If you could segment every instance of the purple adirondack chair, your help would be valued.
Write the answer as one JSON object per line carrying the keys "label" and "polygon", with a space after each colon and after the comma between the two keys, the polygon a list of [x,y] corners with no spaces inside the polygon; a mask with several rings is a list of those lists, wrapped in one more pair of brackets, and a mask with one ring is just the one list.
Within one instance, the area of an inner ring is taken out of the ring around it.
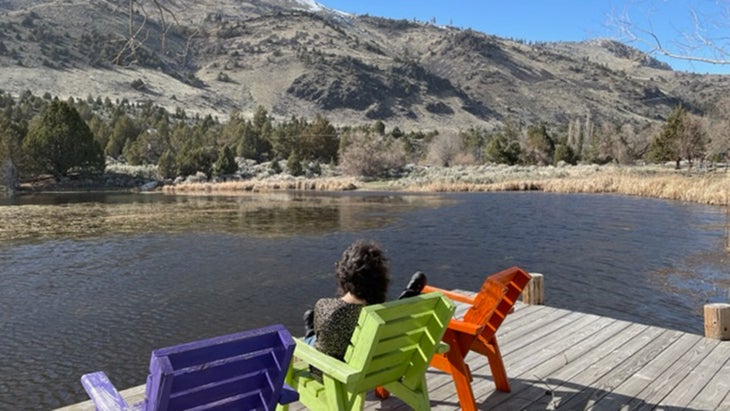
{"label": "purple adirondack chair", "polygon": [[154,350],[151,355],[150,370],[146,385],[144,402],[128,405],[102,371],[86,374],[81,377],[82,384],[99,411],[120,410],[171,411],[187,409],[246,410],[274,410],[277,403],[284,404],[296,401],[299,394],[283,382],[290,363],[295,345],[290,333],[281,324]]}

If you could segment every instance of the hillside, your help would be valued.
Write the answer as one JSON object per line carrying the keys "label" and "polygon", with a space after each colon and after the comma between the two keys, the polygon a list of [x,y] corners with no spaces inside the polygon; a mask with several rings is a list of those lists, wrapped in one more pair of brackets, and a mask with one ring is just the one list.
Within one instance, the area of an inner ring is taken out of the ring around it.
{"label": "hillside", "polygon": [[495,128],[511,117],[528,124],[543,122],[559,126],[589,117],[595,122],[642,125],[662,120],[679,102],[701,114],[730,89],[728,77],[680,73],[628,46],[609,40],[595,40],[578,43],[527,43],[472,31],[420,22],[348,15],[302,0],[207,1],[180,0],[163,2],[164,9],[136,9],[131,28],[136,34],[133,51],[126,41],[130,35],[129,2],[121,0],[70,0],[42,1],[0,0],[0,89],[16,94],[29,90],[38,95],[48,93],[65,98],[107,97],[132,101],[152,101],[173,111],[179,108],[191,113],[212,114],[225,121],[234,110],[249,113],[262,104],[276,118],[323,115],[339,126],[379,121],[406,129],[466,129],[472,127]]}

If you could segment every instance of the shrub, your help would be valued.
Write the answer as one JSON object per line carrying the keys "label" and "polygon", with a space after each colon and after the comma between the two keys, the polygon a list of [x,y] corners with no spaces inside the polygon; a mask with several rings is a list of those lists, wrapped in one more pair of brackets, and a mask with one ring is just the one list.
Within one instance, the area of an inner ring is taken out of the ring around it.
{"label": "shrub", "polygon": [[142,79],[136,79],[130,83],[130,86],[134,89],[138,91],[142,91],[146,89],[146,85]]}
{"label": "shrub", "polygon": [[573,165],[577,164],[578,159],[573,149],[569,145],[565,144],[558,144],[555,149],[554,156],[554,162],[556,165],[562,161],[569,164]]}
{"label": "shrub", "polygon": [[304,172],[301,162],[298,155],[294,152],[292,152],[287,161],[287,168],[290,175],[295,176],[301,176]]}
{"label": "shrub", "polygon": [[495,163],[513,165],[518,163],[522,154],[522,150],[518,141],[508,141],[507,137],[504,133],[500,133],[492,138],[485,148],[485,156],[487,160]]}
{"label": "shrub", "polygon": [[340,155],[340,166],[343,173],[354,176],[371,177],[385,177],[395,170],[401,169],[406,164],[404,149],[398,141],[389,136],[373,135],[359,131],[357,131],[344,137]]}
{"label": "shrub", "polygon": [[318,161],[314,161],[314,162],[309,163],[307,167],[306,172],[307,177],[321,176],[322,172],[321,166]]}

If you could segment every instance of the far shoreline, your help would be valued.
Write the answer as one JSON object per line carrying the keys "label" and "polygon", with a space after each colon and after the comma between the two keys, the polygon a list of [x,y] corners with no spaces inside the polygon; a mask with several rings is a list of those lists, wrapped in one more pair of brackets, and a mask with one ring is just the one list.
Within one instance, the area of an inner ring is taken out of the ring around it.
{"label": "far shoreline", "polygon": [[82,179],[58,183],[46,182],[40,185],[24,184],[14,194],[127,193],[161,192],[167,195],[242,195],[246,194],[291,191],[327,191],[332,192],[355,191],[373,191],[415,193],[533,191],[561,193],[617,194],[688,202],[718,206],[727,206],[730,198],[730,173],[726,167],[710,169],[683,168],[678,170],[672,165],[656,166],[585,165],[569,166],[526,166],[484,165],[443,167],[415,166],[397,178],[379,179],[366,179],[330,173],[324,176],[306,177],[296,177],[286,174],[278,174],[246,179],[229,179],[225,181],[209,181],[170,183],[156,182],[151,190],[145,188],[152,180],[145,181],[137,179],[135,184],[124,186],[113,186],[99,182],[106,179]]}
{"label": "far shoreline", "polygon": [[491,165],[487,166],[418,167],[406,175],[398,178],[365,180],[353,177],[335,176],[310,178],[286,176],[273,176],[267,178],[220,182],[202,182],[165,185],[160,189],[167,195],[233,195],[247,193],[282,191],[375,191],[423,193],[527,191],[563,193],[605,193],[673,200],[719,206],[727,206],[730,193],[730,174],[726,168],[699,171],[686,168],[678,170],[667,166],[644,166],[588,165],[553,167]]}

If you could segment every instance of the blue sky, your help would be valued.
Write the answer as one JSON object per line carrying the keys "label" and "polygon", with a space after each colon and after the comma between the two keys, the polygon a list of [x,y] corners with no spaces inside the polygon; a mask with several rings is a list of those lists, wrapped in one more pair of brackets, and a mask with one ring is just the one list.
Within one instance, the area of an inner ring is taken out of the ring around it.
{"label": "blue sky", "polygon": [[[640,30],[649,30],[656,34],[665,48],[698,56],[730,60],[730,56],[722,57],[707,51],[679,49],[678,44],[687,43],[686,36],[696,32],[694,21],[702,23],[702,33],[705,38],[730,38],[730,2],[723,0],[621,0],[611,1],[589,0],[417,0],[317,0],[324,6],[346,12],[400,19],[415,19],[430,22],[435,19],[436,24],[472,29],[501,37],[521,39],[529,41],[578,41],[596,38],[611,38],[623,41],[647,52],[650,46],[641,42],[628,42],[628,37],[624,36],[615,20],[628,18],[632,22],[633,32],[648,41],[652,38]],[[718,65],[674,59],[654,53],[655,57],[670,64],[675,70],[690,71],[700,73],[717,73],[730,74],[730,64]],[[730,51],[730,41],[716,43]]]}

